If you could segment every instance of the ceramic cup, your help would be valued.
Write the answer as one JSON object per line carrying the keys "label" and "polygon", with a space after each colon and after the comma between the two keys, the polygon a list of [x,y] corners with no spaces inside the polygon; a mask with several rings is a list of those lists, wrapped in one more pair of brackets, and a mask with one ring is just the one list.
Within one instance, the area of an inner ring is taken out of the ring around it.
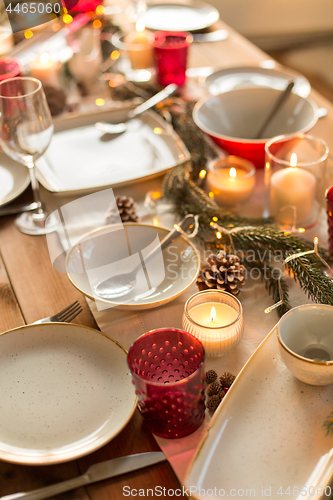
{"label": "ceramic cup", "polygon": [[288,369],[296,378],[308,384],[318,386],[327,385],[333,383],[333,307],[329,305],[317,304],[308,304],[296,307],[286,313],[281,319],[278,324],[277,333],[280,356]]}

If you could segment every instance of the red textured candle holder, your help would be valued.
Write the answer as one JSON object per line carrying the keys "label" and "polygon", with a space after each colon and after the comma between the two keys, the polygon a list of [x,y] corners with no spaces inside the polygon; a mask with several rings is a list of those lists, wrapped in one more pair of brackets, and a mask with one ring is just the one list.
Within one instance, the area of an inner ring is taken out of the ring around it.
{"label": "red textured candle holder", "polygon": [[138,399],[138,406],[146,425],[154,434],[167,438],[177,438],[185,436],[193,432],[202,424],[205,415],[204,392],[204,349],[200,341],[191,334],[177,329],[168,328],[148,332],[139,338],[131,347],[128,354],[128,363]]}
{"label": "red textured candle holder", "polygon": [[151,43],[154,49],[155,58],[157,67],[157,77],[158,83],[164,86],[174,83],[180,86],[184,84],[186,79],[187,56],[188,48],[193,40],[192,34],[185,32],[171,32],[159,31],[154,34],[154,37]]}
{"label": "red textured candle holder", "polygon": [[329,249],[332,254],[333,254],[333,186],[331,186],[326,192],[325,197],[326,195],[327,211],[328,232],[329,236]]}

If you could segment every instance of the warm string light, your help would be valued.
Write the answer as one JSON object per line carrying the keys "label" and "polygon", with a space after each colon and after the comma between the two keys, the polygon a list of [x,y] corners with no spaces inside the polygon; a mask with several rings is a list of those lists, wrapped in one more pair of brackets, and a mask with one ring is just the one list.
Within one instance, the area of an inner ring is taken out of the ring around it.
{"label": "warm string light", "polygon": [[[211,222],[210,224],[213,228],[217,230],[216,235],[217,238],[220,239],[222,238],[222,234],[224,234],[228,235],[233,252],[236,253],[234,243],[232,238],[232,234],[241,231],[246,230],[246,231],[255,229],[256,228],[252,226],[236,227],[235,227],[229,230],[217,224],[215,223],[217,222]],[[217,217],[213,217],[213,221],[216,219],[217,221]]]}

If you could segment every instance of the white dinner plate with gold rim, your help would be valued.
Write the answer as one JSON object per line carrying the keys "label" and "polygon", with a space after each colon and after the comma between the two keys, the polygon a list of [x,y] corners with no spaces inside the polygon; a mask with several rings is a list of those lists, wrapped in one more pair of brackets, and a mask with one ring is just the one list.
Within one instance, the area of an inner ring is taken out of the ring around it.
{"label": "white dinner plate with gold rim", "polygon": [[197,31],[211,26],[219,20],[219,12],[215,7],[200,0],[185,0],[181,1],[177,0],[174,1],[170,0],[168,1],[154,1],[148,5],[147,10],[143,13],[142,18],[146,27],[153,30],[176,31]]}
{"label": "white dinner plate with gold rim", "polygon": [[0,151],[0,207],[5,205],[19,196],[27,187],[30,181],[29,172],[27,167],[13,160]]}
{"label": "white dinner plate with gold rim", "polygon": [[[322,425],[332,410],[333,394],[333,386],[317,387],[306,385],[292,376],[279,357],[275,327],[259,346],[242,370],[215,413],[190,465],[185,480],[185,486],[192,489],[191,494],[193,499],[202,500],[221,498],[220,490],[225,491],[224,496],[242,496],[268,497],[275,500],[287,497],[296,498],[306,484],[321,457],[330,451],[333,446],[333,436],[327,437]],[[317,495],[308,491],[309,498]]]}
{"label": "white dinner plate with gold rim", "polygon": [[[190,287],[196,279],[200,266],[200,257],[196,248],[186,237],[180,236],[162,252],[162,261],[158,258],[151,260],[146,268],[139,271],[136,276],[136,285],[130,294],[120,298],[118,302],[101,298],[96,295],[89,272],[101,269],[100,280],[108,279],[109,266],[116,262],[116,271],[113,276],[129,272],[134,266],[126,260],[129,254],[143,256],[146,248],[150,250],[156,243],[155,236],[162,240],[168,233],[169,229],[136,223],[124,223],[125,233],[114,233],[116,226],[104,226],[93,231],[84,236],[68,253],[66,259],[66,269],[69,280],[77,289],[87,297],[96,301],[98,309],[112,307],[125,310],[140,310],[158,307],[172,301]],[[146,280],[147,274],[150,282]],[[158,276],[162,277],[158,281]]]}
{"label": "white dinner plate with gold rim", "polygon": [[126,131],[121,134],[104,134],[95,128],[95,123],[101,121],[113,123],[120,123],[125,120],[130,108],[116,109],[86,114],[82,114],[66,117],[60,117],[54,120],[55,132],[46,153],[36,162],[36,174],[41,184],[48,190],[55,193],[70,195],[84,194],[94,191],[98,188],[104,188],[122,185],[152,178],[161,175],[170,169],[189,160],[190,154],[183,143],[170,125],[157,114],[151,110],[128,122]]}
{"label": "white dinner plate with gold rim", "polygon": [[96,330],[79,325],[59,323],[47,323],[22,327],[3,333],[0,338],[0,459],[21,464],[37,465],[58,463],[74,459],[98,449],[117,435],[130,420],[136,407],[136,398],[127,366],[127,353],[119,343]]}

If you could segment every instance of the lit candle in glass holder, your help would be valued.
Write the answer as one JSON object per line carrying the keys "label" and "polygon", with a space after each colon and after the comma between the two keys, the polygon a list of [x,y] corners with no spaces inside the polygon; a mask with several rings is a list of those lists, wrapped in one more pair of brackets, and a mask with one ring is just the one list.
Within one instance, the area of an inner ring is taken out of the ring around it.
{"label": "lit candle in glass holder", "polygon": [[265,184],[266,190],[264,215],[272,215],[276,221],[283,229],[292,230],[312,227],[317,223],[324,202],[326,161],[329,153],[329,148],[324,140],[306,134],[293,134],[284,136],[278,136],[266,142],[265,147],[266,159]]}
{"label": "lit candle in glass holder", "polygon": [[37,79],[40,80],[43,85],[58,86],[58,78],[59,62],[53,61],[47,53],[43,53],[38,60],[32,61],[29,65],[30,71],[32,76]]}
{"label": "lit candle in glass holder", "polygon": [[316,178],[312,173],[297,167],[297,157],[296,153],[292,153],[290,160],[290,167],[282,169],[274,173],[271,178],[271,202],[272,212],[277,215],[281,223],[292,225],[305,223],[311,216],[314,204],[316,185]]}
{"label": "lit candle in glass holder", "polygon": [[145,29],[144,24],[142,20],[138,20],[136,24],[136,30],[128,35],[124,38],[124,42],[128,45],[128,54],[132,69],[134,70],[145,69],[149,68],[153,66],[153,50],[149,42],[149,33]]}
{"label": "lit candle in glass holder", "polygon": [[255,186],[255,168],[252,163],[242,158],[234,156],[229,156],[213,160],[208,166],[208,171],[206,183],[207,189],[209,193],[213,193],[215,201],[220,205],[228,207],[237,205],[246,201],[250,196]]}
{"label": "lit candle in glass holder", "polygon": [[221,356],[225,354],[238,344],[241,339],[243,331],[243,314],[242,307],[237,298],[229,293],[213,289],[199,292],[189,298],[185,305],[182,324],[183,329],[197,337],[202,343],[205,349],[206,355],[217,356]]}

